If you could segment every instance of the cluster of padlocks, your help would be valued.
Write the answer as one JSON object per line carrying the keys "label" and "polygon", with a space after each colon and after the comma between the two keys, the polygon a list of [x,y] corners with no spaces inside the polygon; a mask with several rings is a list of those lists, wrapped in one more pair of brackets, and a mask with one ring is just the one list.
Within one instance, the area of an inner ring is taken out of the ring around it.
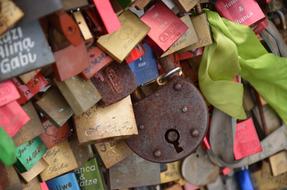
{"label": "cluster of padlocks", "polygon": [[8,0],[0,0],[0,190],[102,190],[106,189],[129,190],[279,190],[287,189],[287,129],[284,124],[287,120],[287,58],[287,26],[286,22],[287,0]]}

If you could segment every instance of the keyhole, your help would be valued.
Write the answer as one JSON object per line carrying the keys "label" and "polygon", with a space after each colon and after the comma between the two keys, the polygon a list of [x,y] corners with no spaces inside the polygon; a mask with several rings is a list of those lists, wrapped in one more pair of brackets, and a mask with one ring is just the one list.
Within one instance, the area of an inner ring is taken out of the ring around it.
{"label": "keyhole", "polygon": [[183,151],[183,149],[184,148],[180,147],[179,142],[180,137],[179,132],[175,129],[169,129],[165,134],[165,138],[167,142],[173,144],[175,149],[177,153],[179,153]]}

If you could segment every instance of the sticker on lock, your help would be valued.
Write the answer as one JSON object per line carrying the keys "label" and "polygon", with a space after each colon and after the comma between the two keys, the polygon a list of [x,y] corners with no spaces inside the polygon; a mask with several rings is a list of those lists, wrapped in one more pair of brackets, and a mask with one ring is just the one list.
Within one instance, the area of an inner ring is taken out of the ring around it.
{"label": "sticker on lock", "polygon": [[164,163],[179,160],[189,155],[198,147],[206,133],[208,121],[208,112],[204,100],[197,89],[191,83],[180,77],[176,77],[169,82],[153,94],[134,104],[134,109],[139,131],[139,135],[129,138],[127,142],[130,148],[136,153],[143,158],[150,161]]}

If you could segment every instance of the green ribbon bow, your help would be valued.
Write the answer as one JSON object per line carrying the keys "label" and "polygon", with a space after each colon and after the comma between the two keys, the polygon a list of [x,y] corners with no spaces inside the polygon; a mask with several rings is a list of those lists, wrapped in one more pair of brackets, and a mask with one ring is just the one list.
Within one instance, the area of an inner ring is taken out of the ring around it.
{"label": "green ribbon bow", "polygon": [[3,165],[10,166],[16,162],[16,147],[13,141],[9,135],[7,134],[3,128],[0,128],[0,161],[4,163],[5,164]]}
{"label": "green ribbon bow", "polygon": [[242,84],[234,82],[234,76],[239,75],[250,83],[273,108],[287,124],[287,59],[279,57],[267,52],[256,36],[254,32],[247,26],[234,23],[226,19],[220,17],[218,13],[212,11],[206,10],[213,36],[214,42],[213,44],[205,48],[199,70],[199,83],[201,91],[209,103],[224,112],[237,119],[245,119],[246,115],[243,108],[243,88]]}

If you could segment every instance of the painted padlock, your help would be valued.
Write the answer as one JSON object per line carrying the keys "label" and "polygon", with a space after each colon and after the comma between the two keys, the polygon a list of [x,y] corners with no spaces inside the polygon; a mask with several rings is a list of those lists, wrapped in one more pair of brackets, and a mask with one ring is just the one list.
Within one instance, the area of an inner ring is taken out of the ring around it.
{"label": "painted padlock", "polygon": [[208,122],[208,114],[207,107],[203,98],[200,93],[193,84],[186,80],[176,74],[180,69],[179,67],[175,67],[169,56],[161,60],[161,64],[166,71],[168,71],[166,75],[161,76],[158,81],[167,80],[165,85],[158,89],[156,92],[134,104],[134,110],[137,123],[139,130],[139,135],[129,138],[127,142],[130,148],[136,153],[145,159],[154,162],[158,162],[162,163],[171,162],[182,159],[190,154],[198,147],[206,133]]}

